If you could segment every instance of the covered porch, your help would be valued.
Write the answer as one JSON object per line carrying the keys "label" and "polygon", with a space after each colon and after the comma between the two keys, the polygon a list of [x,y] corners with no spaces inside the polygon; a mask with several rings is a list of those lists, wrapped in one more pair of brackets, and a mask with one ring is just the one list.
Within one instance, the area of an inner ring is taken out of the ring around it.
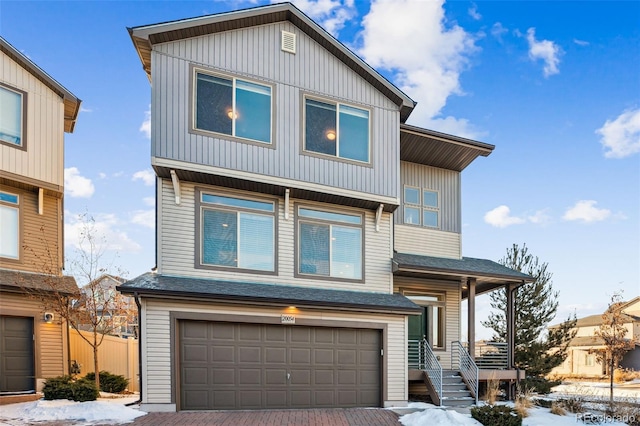
{"label": "covered porch", "polygon": [[[490,380],[505,381],[512,384],[526,376],[524,371],[516,369],[514,364],[515,328],[515,313],[514,292],[519,285],[534,281],[532,277],[486,259],[467,258],[455,259],[400,253],[394,253],[393,261],[394,289],[424,307],[423,314],[409,317],[408,336],[408,384],[423,382],[432,401],[438,405],[466,405],[477,402],[480,383]],[[505,288],[507,293],[506,326],[506,342],[476,342],[476,296]],[[467,300],[467,336],[462,336],[462,303]],[[434,289],[442,289],[446,299],[457,298],[457,311],[454,303],[439,299]],[[452,331],[453,325],[457,320],[457,330]],[[410,286],[401,283],[411,282]]]}

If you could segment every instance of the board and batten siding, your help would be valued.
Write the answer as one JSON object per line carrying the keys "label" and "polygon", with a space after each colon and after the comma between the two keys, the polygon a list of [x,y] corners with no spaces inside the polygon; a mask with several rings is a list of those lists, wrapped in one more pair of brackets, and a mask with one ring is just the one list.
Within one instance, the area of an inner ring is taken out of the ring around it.
{"label": "board and batten siding", "polygon": [[401,206],[397,210],[394,219],[396,224],[403,224],[404,186],[410,186],[437,191],[439,193],[440,211],[440,230],[446,232],[461,233],[461,176],[459,172],[403,161],[400,164],[400,196]]}
{"label": "board and batten siding", "polygon": [[[193,312],[207,314],[243,315],[255,318],[258,323],[260,317],[279,317],[283,313],[282,309],[252,306],[250,310],[245,306],[240,306],[178,301],[165,301],[143,298],[142,337],[143,404],[171,404],[172,382],[172,369],[178,367],[172,364],[172,349],[170,336],[171,320],[171,312]],[[383,401],[389,403],[405,403],[407,399],[406,317],[401,315],[391,315],[312,310],[301,310],[295,314],[297,319],[322,320],[327,321],[327,326],[331,326],[331,321],[366,322],[387,323],[387,349],[383,361],[386,365],[387,394]]]}
{"label": "board and batten siding", "polygon": [[439,294],[445,296],[445,350],[434,349],[435,355],[440,356],[440,362],[443,368],[447,369],[451,368],[451,343],[461,339],[461,288],[459,283],[447,283],[430,280],[426,280],[415,278],[396,276],[394,278],[394,292],[401,293],[404,289],[413,292],[411,293],[421,292],[427,295]]}
{"label": "board and batten siding", "polygon": [[27,111],[26,118],[26,135],[23,135],[26,143],[26,150],[5,144],[0,144],[0,176],[5,172],[26,177],[62,188],[63,184],[63,168],[64,108],[63,99],[34,76],[4,53],[0,51],[0,82],[6,86],[26,92]]}
{"label": "board and batten siding", "polygon": [[45,310],[40,302],[21,294],[2,292],[0,296],[0,314],[4,316],[30,317],[34,318],[34,332],[35,336],[34,347],[36,379],[40,382],[44,379],[59,376],[66,373],[67,358],[66,347],[66,335],[60,320],[57,316],[51,324],[47,324],[43,320]]}
{"label": "board and batten siding", "polygon": [[[43,195],[44,207],[43,215],[38,215],[38,194],[32,191],[28,191],[0,184],[0,191],[11,193],[19,196],[19,260],[0,258],[0,268],[41,273],[48,273],[40,268],[44,260],[51,256],[58,265],[46,265],[57,268],[60,273],[62,269],[62,222],[61,199],[54,197]],[[44,241],[52,252],[48,253]]]}
{"label": "board and batten siding", "polygon": [[[307,182],[366,193],[397,198],[399,175],[399,107],[289,21],[235,30],[155,45],[152,54],[152,157],[183,161],[186,167],[191,163]],[[273,104],[273,140],[271,145],[230,140],[221,136],[190,133],[191,85],[191,66],[272,85]],[[327,98],[370,110],[371,165],[341,161],[333,158],[302,154],[304,94]],[[297,54],[291,54],[279,49],[282,30],[295,33],[297,37]]]}
{"label": "board and batten siding", "polygon": [[[390,213],[384,213],[380,221],[379,232],[375,231],[375,212],[365,210],[364,243],[365,282],[349,282],[325,279],[319,280],[295,277],[294,263],[295,251],[294,236],[296,203],[322,208],[330,211],[333,207],[347,212],[344,207],[293,199],[290,200],[288,221],[284,216],[284,199],[273,197],[277,201],[278,209],[277,216],[277,275],[257,274],[233,271],[202,269],[195,268],[196,214],[195,208],[196,187],[206,192],[215,193],[222,191],[229,195],[228,189],[196,184],[189,182],[181,182],[181,205],[175,205],[175,197],[171,180],[159,179],[159,187],[158,272],[165,275],[196,277],[237,281],[244,281],[334,289],[391,293],[392,285],[390,234],[391,226]],[[249,192],[235,191],[232,195],[249,197],[258,195]],[[354,209],[355,213],[363,213],[362,209]]]}

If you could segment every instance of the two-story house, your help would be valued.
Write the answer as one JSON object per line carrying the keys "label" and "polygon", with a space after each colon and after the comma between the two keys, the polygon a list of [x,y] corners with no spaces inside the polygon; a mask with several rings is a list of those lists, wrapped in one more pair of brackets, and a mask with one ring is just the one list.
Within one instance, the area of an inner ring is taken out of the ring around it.
{"label": "two-story house", "polygon": [[[469,298],[471,339],[473,343],[474,295],[506,286],[512,288],[532,278],[489,261],[461,257],[461,171],[479,156],[489,156],[494,146],[404,124],[416,103],[290,3],[285,3],[128,29],[151,86],[151,163],[157,175],[157,272],[142,275],[118,287],[140,305],[142,409],[152,410],[243,409],[406,405],[412,379],[427,385],[434,402],[445,402],[444,377],[449,369],[468,373],[474,365],[461,343],[461,300]],[[478,373],[474,370],[468,379],[472,400],[477,394]]]}
{"label": "two-story house", "polygon": [[34,393],[42,384],[45,378],[68,373],[67,328],[63,320],[45,308],[41,296],[55,290],[58,295],[73,294],[78,291],[74,278],[63,275],[63,206],[64,134],[73,132],[80,107],[80,100],[5,40],[0,37],[0,340],[0,395],[27,393]]}

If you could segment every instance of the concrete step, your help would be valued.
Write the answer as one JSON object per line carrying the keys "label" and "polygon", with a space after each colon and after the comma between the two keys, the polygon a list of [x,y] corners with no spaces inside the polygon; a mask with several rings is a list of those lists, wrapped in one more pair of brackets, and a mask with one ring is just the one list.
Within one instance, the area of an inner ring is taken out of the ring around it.
{"label": "concrete step", "polygon": [[466,391],[469,390],[464,382],[459,382],[461,383],[443,383],[443,391],[457,391],[461,390]]}

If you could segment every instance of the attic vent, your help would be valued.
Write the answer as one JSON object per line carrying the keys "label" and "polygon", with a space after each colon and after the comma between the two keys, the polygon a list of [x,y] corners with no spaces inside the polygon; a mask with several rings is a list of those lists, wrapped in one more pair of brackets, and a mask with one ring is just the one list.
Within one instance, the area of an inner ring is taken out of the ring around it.
{"label": "attic vent", "polygon": [[281,36],[281,48],[283,51],[295,54],[296,52],[296,35],[297,34],[285,31],[282,31]]}

